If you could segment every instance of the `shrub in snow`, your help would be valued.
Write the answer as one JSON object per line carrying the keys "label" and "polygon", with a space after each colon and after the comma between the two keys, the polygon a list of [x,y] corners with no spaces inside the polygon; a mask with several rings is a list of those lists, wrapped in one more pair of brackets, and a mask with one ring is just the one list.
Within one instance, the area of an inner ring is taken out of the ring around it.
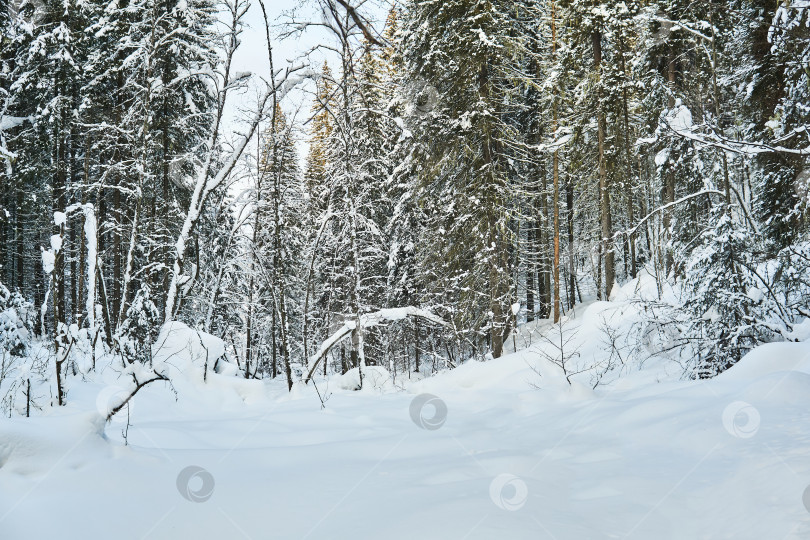
{"label": "shrub in snow", "polygon": [[18,414],[29,415],[31,406],[36,406],[32,400],[31,381],[35,373],[40,379],[48,363],[39,358],[30,358],[33,337],[34,307],[18,293],[12,293],[0,282],[0,407],[5,415],[10,416],[15,410]]}
{"label": "shrub in snow", "polygon": [[[168,382],[177,396],[179,392],[206,381],[208,372],[225,353],[225,343],[220,339],[204,332],[197,331],[178,321],[171,321],[162,326],[156,338],[147,342],[135,343],[132,339],[120,342],[129,347],[138,347],[137,352],[141,361],[134,361],[132,357],[126,358],[129,362],[121,372],[122,379],[120,392],[116,391],[117,400],[105,409],[107,422],[143,388],[157,381]],[[148,348],[148,352],[143,349]]]}
{"label": "shrub in snow", "polygon": [[[567,317],[562,317],[559,322],[549,327],[547,331],[539,336],[543,346],[537,348],[538,353],[545,359],[561,369],[569,385],[571,385],[571,376],[578,372],[578,369],[572,367],[572,361],[580,356],[576,339],[577,335],[577,329],[571,326],[571,320]],[[589,366],[590,369],[595,366]]]}
{"label": "shrub in snow", "polygon": [[203,380],[207,379],[207,373],[217,365],[217,361],[225,355],[225,342],[221,339],[208,333],[196,330],[178,321],[172,321],[162,326],[159,334],[151,345],[152,360],[156,369],[166,376],[170,378],[179,374]]}
{"label": "shrub in snow", "polygon": [[719,213],[715,226],[702,234],[699,245],[690,254],[685,271],[686,278],[684,289],[686,296],[684,307],[690,318],[686,331],[695,354],[693,361],[694,375],[701,378],[708,378],[726,370],[733,365],[757,344],[772,337],[770,331],[759,322],[768,320],[759,294],[748,294],[761,286],[754,274],[753,248],[748,231],[733,220],[729,211]]}
{"label": "shrub in snow", "polygon": [[29,347],[30,341],[33,335],[33,317],[34,311],[33,306],[18,293],[12,293],[0,282],[0,353],[23,357]]}
{"label": "shrub in snow", "polygon": [[[773,292],[782,302],[786,317],[792,330],[795,325],[810,317],[810,264],[810,244],[804,243],[781,250],[773,265]],[[766,300],[770,299],[770,294],[767,294]]]}
{"label": "shrub in snow", "polygon": [[679,353],[686,353],[684,345],[688,344],[684,331],[689,319],[688,315],[678,306],[662,301],[651,299],[645,299],[638,302],[639,308],[639,320],[633,324],[631,335],[636,336],[636,340],[631,354],[641,363],[655,356],[661,355],[675,360],[679,359]]}
{"label": "shrub in snow", "polygon": [[335,382],[338,388],[350,391],[357,391],[362,389],[366,391],[382,393],[387,393],[397,391],[390,373],[384,367],[378,366],[366,366],[362,368],[362,376],[363,380],[361,386],[361,378],[360,368],[355,368],[351,369],[344,374],[335,377]]}
{"label": "shrub in snow", "polygon": [[143,283],[134,298],[131,305],[127,311],[127,315],[118,332],[117,339],[120,352],[129,363],[138,362],[147,363],[151,362],[152,352],[151,347],[159,331],[162,320],[161,314],[152,299],[151,291],[148,285]]}

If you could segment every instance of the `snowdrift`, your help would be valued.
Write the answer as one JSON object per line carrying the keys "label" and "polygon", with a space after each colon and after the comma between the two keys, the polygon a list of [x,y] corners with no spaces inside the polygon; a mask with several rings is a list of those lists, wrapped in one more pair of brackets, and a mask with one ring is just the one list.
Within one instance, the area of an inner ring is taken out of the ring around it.
{"label": "snowdrift", "polygon": [[[288,390],[282,377],[272,381],[245,380],[229,366],[212,370],[225,350],[222,341],[175,322],[165,328],[153,351],[155,365],[169,371],[172,382],[151,384],[135,397],[127,417],[102,426],[97,401],[127,379],[114,364],[100,370],[95,381],[73,382],[67,406],[30,419],[0,420],[0,535],[5,539],[67,536],[78,538],[178,538],[267,537],[268,525],[276,538],[457,538],[657,539],[714,538],[797,540],[810,537],[810,477],[808,415],[810,408],[810,343],[773,343],[756,348],[723,375],[706,381],[684,380],[678,357],[651,353],[661,347],[639,331],[638,295],[650,293],[645,277],[618,290],[611,301],[581,306],[558,326],[542,320],[515,333],[518,351],[487,362],[470,361],[429,378],[394,376],[381,366],[365,366],[362,392],[357,369]],[[191,466],[211,481],[210,502],[196,502],[188,495],[199,487],[177,486]],[[560,336],[568,338],[564,366],[557,355]],[[89,509],[95,511],[93,520],[67,520]],[[520,349],[519,336],[532,335],[527,347]],[[64,519],[40,519],[44,512]]]}
{"label": "snowdrift", "polygon": [[192,370],[200,372],[204,369],[213,369],[215,362],[225,354],[225,345],[224,341],[210,334],[192,329],[180,321],[172,321],[162,327],[157,339],[152,348],[153,363],[157,365],[165,365],[179,373],[187,373]]}

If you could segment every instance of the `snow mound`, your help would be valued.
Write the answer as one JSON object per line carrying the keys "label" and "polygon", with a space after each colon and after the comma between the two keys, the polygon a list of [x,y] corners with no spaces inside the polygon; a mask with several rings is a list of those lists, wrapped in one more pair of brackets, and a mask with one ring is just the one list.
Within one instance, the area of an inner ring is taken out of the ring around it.
{"label": "snow mound", "polygon": [[757,347],[744,356],[738,363],[717,377],[718,380],[737,381],[753,381],[775,373],[792,371],[810,374],[810,343],[777,342],[762,345]]}
{"label": "snow mound", "polygon": [[465,391],[499,388],[509,388],[513,390],[527,390],[531,388],[529,382],[537,377],[525,360],[522,351],[515,354],[509,354],[497,359],[482,362],[470,360],[454,369],[441,372],[432,377],[412,382],[407,389],[411,392],[417,394],[425,392],[440,394],[451,389]]}
{"label": "snow mound", "polygon": [[534,344],[541,340],[543,335],[547,332],[552,323],[550,319],[535,319],[535,320],[518,325],[509,335],[504,342],[504,353],[513,353],[530,347]]}
{"label": "snow mound", "polygon": [[[383,366],[365,366],[363,369],[363,381],[362,390],[377,393],[391,393],[397,391],[390,373]],[[334,377],[334,383],[336,387],[343,390],[352,391],[361,389],[360,380],[360,373],[359,368],[354,368],[342,375]]]}
{"label": "snow mound", "polygon": [[791,333],[789,336],[790,338],[795,339],[799,341],[810,341],[810,318],[807,318],[799,323],[794,325]]}
{"label": "snow mound", "polygon": [[238,407],[245,403],[262,402],[267,399],[266,384],[261,380],[244,378],[240,370],[225,359],[225,342],[216,336],[191,328],[179,321],[173,321],[164,325],[152,349],[154,367],[170,379],[172,388],[179,398],[197,406]]}
{"label": "snow mound", "polygon": [[225,354],[225,342],[219,338],[207,333],[195,330],[178,321],[172,321],[163,326],[155,343],[152,348],[153,362],[157,365],[164,364],[181,372],[188,372],[189,370],[212,369],[216,360]]}
{"label": "snow mound", "polygon": [[[41,417],[32,422],[31,419],[21,418],[9,420],[0,423],[0,468],[22,476],[36,476],[47,474],[49,470],[64,460],[68,460],[68,466],[78,468],[91,461],[93,455],[106,452],[107,446],[103,440],[104,420],[100,415],[94,412],[85,412],[77,414]],[[81,450],[66,453],[71,448]]]}

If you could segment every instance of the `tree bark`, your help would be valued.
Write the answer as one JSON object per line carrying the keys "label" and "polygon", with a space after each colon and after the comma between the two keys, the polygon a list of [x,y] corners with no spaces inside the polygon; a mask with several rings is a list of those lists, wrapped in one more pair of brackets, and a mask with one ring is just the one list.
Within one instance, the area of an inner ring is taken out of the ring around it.
{"label": "tree bark", "polygon": [[[553,322],[556,323],[560,320],[560,235],[559,212],[559,152],[556,147],[553,156],[553,228]],[[557,41],[556,30],[556,5],[553,0],[551,3],[552,45],[553,54],[556,58]],[[557,96],[553,95],[553,121],[555,136],[556,138],[559,126],[557,100]]]}
{"label": "tree bark", "polygon": [[[672,207],[668,206],[665,210],[662,217],[664,232],[664,236],[661,249],[665,251],[664,264],[665,271],[668,275],[674,265],[674,256],[668,246],[671,232],[671,225]],[[668,98],[668,106],[671,110],[675,105],[675,100],[674,96],[675,84],[676,66],[675,51],[670,47],[667,64],[667,77],[670,90],[670,94]],[[674,171],[671,167],[665,172],[664,179],[664,204],[669,205],[675,201],[675,184]]]}
{"label": "tree bark", "polygon": [[609,299],[613,285],[615,281],[614,252],[612,242],[612,227],[610,203],[610,197],[605,158],[605,150],[606,124],[601,76],[602,50],[601,44],[602,36],[601,31],[596,31],[592,34],[594,62],[598,77],[599,90],[597,111],[598,167],[600,200],[601,244],[601,252],[604,265],[605,300]]}

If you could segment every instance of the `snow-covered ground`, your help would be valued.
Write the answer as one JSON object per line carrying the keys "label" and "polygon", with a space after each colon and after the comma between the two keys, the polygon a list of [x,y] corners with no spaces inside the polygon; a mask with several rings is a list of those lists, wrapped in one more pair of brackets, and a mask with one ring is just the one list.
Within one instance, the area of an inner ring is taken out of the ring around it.
{"label": "snow-covered ground", "polygon": [[[101,417],[120,382],[110,368],[91,381],[71,385],[67,406],[30,418],[0,419],[0,537],[4,540],[58,538],[183,538],[558,539],[810,539],[810,344],[771,344],[758,348],[725,374],[710,381],[683,381],[678,363],[656,356],[639,365],[619,365],[607,371],[594,390],[594,369],[574,376],[569,386],[561,370],[541,353],[542,338],[529,348],[486,363],[471,362],[428,379],[387,381],[384,369],[368,370],[364,391],[352,392],[352,374],[317,383],[325,409],[311,384],[288,393],[283,381],[263,382],[211,374],[209,381],[175,381],[175,392],[156,382],[133,398],[127,447],[121,438],[127,415],[105,426]],[[569,372],[607,357],[605,341],[595,329],[613,314],[623,320],[632,315],[631,305],[619,299],[611,303],[593,303],[567,324],[578,331],[578,351]]]}

